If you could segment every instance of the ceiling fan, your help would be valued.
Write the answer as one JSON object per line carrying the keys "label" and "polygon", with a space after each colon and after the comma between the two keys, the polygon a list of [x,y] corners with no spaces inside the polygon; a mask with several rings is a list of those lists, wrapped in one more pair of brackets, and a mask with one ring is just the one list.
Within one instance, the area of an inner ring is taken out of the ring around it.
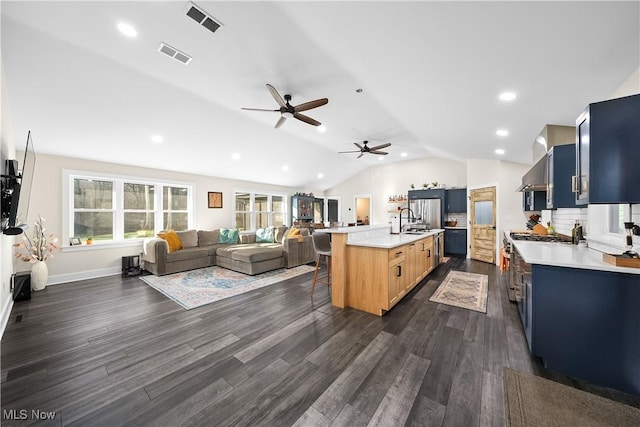
{"label": "ceiling fan", "polygon": [[275,125],[275,128],[279,128],[285,122],[287,118],[293,117],[299,120],[314,126],[319,126],[321,123],[307,116],[299,113],[302,112],[319,107],[328,103],[328,98],[323,98],[311,101],[294,106],[290,105],[291,95],[287,94],[284,95],[284,99],[272,85],[266,84],[269,91],[280,107],[279,109],[269,110],[271,109],[243,108],[243,110],[256,111],[280,112],[281,116]]}
{"label": "ceiling fan", "polygon": [[357,158],[361,157],[366,153],[374,154],[379,155],[387,155],[387,152],[379,151],[381,149],[391,146],[391,143],[387,143],[383,144],[373,147],[368,147],[368,141],[363,141],[363,146],[358,143],[353,143],[360,150],[347,151],[343,151],[338,153],[360,153]]}

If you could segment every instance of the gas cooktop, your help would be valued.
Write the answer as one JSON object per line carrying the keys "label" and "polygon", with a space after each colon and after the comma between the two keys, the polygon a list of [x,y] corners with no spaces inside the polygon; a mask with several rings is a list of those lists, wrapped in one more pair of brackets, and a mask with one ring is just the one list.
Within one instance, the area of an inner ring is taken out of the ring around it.
{"label": "gas cooktop", "polygon": [[513,240],[522,240],[531,241],[548,242],[571,243],[571,238],[565,236],[559,235],[540,235],[525,233],[518,233],[512,232],[509,237]]}

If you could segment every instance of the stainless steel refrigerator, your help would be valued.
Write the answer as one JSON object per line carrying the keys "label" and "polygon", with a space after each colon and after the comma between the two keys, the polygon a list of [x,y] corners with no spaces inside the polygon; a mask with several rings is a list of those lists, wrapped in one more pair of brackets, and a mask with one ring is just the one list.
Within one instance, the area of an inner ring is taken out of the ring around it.
{"label": "stainless steel refrigerator", "polygon": [[426,229],[437,229],[441,228],[442,221],[441,214],[441,199],[416,199],[410,201],[410,208],[417,224],[421,229],[423,225]]}

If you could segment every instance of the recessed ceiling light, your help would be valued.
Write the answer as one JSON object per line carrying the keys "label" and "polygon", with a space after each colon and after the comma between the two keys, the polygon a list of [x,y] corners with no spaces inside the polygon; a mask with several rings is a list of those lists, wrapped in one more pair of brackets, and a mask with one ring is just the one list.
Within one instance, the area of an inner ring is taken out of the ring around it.
{"label": "recessed ceiling light", "polygon": [[494,152],[499,155],[503,155],[505,154],[505,150],[503,149],[496,149]]}
{"label": "recessed ceiling light", "polygon": [[320,179],[324,178],[324,174],[323,173],[319,173],[317,176],[319,180]]}
{"label": "recessed ceiling light", "polygon": [[381,156],[378,156],[378,160],[380,161],[384,160],[384,156],[383,155],[379,155]]}
{"label": "recessed ceiling light", "polygon": [[283,165],[281,169],[283,170],[281,171],[287,171],[289,170],[289,166],[287,165]]}
{"label": "recessed ceiling light", "polygon": [[239,160],[240,158],[240,157],[239,153],[233,153],[231,157],[232,157],[233,160]]}
{"label": "recessed ceiling light", "polygon": [[317,131],[321,133],[327,132],[325,131],[327,130],[326,126],[322,125],[320,125],[317,127]]}
{"label": "recessed ceiling light", "polygon": [[122,22],[121,22],[117,24],[117,26],[118,30],[123,34],[128,37],[133,38],[137,36],[137,31],[134,27],[129,24]]}
{"label": "recessed ceiling light", "polygon": [[405,152],[403,152],[399,155],[401,155],[401,157],[407,157],[408,154]]}
{"label": "recessed ceiling light", "polygon": [[507,136],[509,135],[509,131],[505,129],[498,129],[496,132],[497,135],[500,136]]}
{"label": "recessed ceiling light", "polygon": [[154,143],[159,144],[163,142],[163,138],[161,135],[155,134],[150,137],[150,140]]}
{"label": "recessed ceiling light", "polygon": [[506,91],[508,92],[504,92],[499,95],[499,99],[503,101],[511,101],[515,99],[516,98],[516,94],[514,92],[510,92]]}

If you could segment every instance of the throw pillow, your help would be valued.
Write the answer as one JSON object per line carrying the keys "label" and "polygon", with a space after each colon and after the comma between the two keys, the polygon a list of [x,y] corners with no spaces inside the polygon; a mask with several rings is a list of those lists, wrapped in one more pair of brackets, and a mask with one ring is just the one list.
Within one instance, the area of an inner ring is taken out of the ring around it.
{"label": "throw pillow", "polygon": [[297,228],[293,227],[288,231],[287,236],[287,238],[292,238],[297,236],[301,234],[301,230]]}
{"label": "throw pillow", "polygon": [[234,244],[238,243],[238,240],[239,232],[237,229],[233,229],[221,228],[218,243],[229,244]]}
{"label": "throw pillow", "polygon": [[274,238],[275,243],[283,243],[283,241],[286,237],[287,235],[288,227],[283,225],[276,228],[275,227]]}
{"label": "throw pillow", "polygon": [[196,230],[189,230],[187,231],[178,231],[177,234],[180,240],[182,248],[189,248],[198,246],[198,235]]}
{"label": "throw pillow", "polygon": [[174,230],[163,231],[159,232],[157,236],[167,241],[169,248],[169,252],[173,252],[182,249],[182,246],[179,238],[177,234]]}
{"label": "throw pillow", "polygon": [[274,243],[274,227],[269,227],[265,228],[258,228],[256,231],[256,243]]}

